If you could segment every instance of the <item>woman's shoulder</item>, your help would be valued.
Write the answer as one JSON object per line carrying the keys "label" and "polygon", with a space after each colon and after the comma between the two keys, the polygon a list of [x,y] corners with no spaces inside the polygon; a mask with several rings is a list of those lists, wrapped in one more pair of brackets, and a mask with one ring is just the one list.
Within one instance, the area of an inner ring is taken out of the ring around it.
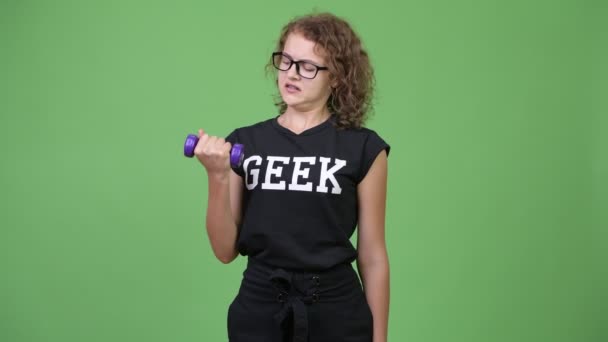
{"label": "woman's shoulder", "polygon": [[363,126],[359,127],[342,128],[336,127],[336,130],[338,133],[347,137],[351,137],[357,139],[363,139],[365,140],[371,137],[380,137],[380,134],[374,129]]}
{"label": "woman's shoulder", "polygon": [[390,150],[390,146],[388,142],[374,129],[363,126],[356,128],[352,128],[342,129],[340,134],[343,134],[344,140],[348,141],[351,146],[361,146],[364,150],[368,150],[372,154],[376,154],[379,150],[385,149],[388,155]]}

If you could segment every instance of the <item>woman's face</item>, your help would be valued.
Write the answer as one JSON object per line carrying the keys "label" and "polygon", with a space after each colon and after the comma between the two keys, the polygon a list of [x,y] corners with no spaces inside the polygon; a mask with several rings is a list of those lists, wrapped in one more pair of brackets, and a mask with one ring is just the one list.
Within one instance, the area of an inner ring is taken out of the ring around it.
{"label": "woman's face", "polygon": [[[282,99],[288,106],[298,111],[303,111],[324,110],[328,99],[331,93],[329,74],[328,70],[319,70],[313,79],[308,79],[303,77],[297,73],[297,69],[294,63],[289,70],[285,71],[278,70],[278,85]],[[326,67],[326,61],[324,56],[317,53],[314,48],[316,43],[307,39],[302,35],[296,32],[289,34],[283,48],[283,53],[295,61],[306,61],[319,66]],[[304,73],[304,65],[300,64],[301,73]]]}

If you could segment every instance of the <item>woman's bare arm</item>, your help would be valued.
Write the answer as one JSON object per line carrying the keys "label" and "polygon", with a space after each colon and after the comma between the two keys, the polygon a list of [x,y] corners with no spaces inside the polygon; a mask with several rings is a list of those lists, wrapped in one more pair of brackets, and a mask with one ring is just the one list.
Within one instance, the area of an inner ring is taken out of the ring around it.
{"label": "woman's bare arm", "polygon": [[375,160],[367,174],[358,186],[359,223],[358,228],[358,255],[357,264],[363,283],[366,297],[373,316],[373,342],[387,342],[390,293],[389,274],[389,264],[385,241],[385,217],[387,182],[387,156],[386,151],[382,151]]}

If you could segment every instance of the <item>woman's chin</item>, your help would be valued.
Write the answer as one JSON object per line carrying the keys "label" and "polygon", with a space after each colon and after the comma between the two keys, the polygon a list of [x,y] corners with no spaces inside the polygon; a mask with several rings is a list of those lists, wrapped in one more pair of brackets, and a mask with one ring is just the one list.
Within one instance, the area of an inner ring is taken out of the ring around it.
{"label": "woman's chin", "polygon": [[302,105],[302,101],[289,96],[282,96],[283,100],[288,107],[297,107]]}

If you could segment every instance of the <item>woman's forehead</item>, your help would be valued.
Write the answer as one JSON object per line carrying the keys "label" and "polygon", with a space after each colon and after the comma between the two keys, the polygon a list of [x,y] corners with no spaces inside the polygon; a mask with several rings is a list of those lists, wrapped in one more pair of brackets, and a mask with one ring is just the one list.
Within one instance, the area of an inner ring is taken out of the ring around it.
{"label": "woman's forehead", "polygon": [[286,40],[283,48],[283,52],[284,52],[294,59],[299,60],[307,60],[319,63],[323,62],[325,58],[324,57],[323,49],[314,42],[305,38],[304,36],[298,33],[290,33]]}

